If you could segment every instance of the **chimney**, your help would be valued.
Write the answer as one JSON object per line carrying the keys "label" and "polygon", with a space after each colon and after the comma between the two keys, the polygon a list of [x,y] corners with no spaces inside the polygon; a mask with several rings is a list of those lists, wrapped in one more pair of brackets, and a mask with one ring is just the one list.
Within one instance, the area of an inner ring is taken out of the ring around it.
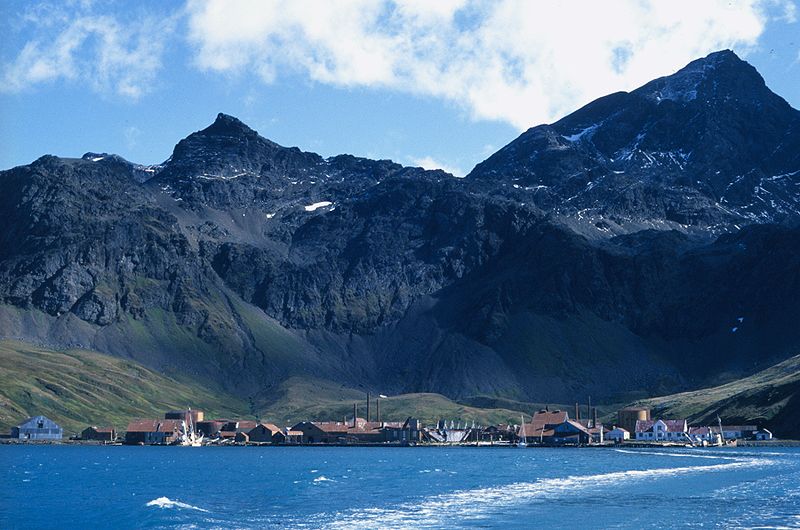
{"label": "chimney", "polygon": [[367,392],[367,399],[366,418],[367,422],[371,421],[371,416],[370,411],[371,413],[370,400],[370,392]]}
{"label": "chimney", "polygon": [[576,402],[575,405],[575,419],[576,421],[580,419],[580,410],[579,403]]}
{"label": "chimney", "polygon": [[381,422],[380,409],[380,398],[379,396],[376,400],[376,408],[377,422],[379,423]]}
{"label": "chimney", "polygon": [[353,424],[353,428],[356,428],[357,426],[357,402],[353,404],[354,415]]}
{"label": "chimney", "polygon": [[589,395],[588,399],[587,408],[587,414],[586,418],[588,421],[591,417],[591,398]]}

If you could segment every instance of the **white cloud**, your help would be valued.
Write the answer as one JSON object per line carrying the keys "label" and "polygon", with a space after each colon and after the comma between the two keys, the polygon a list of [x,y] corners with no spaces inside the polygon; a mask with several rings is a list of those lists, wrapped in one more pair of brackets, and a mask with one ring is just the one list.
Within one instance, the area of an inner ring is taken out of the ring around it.
{"label": "white cloud", "polygon": [[693,59],[724,47],[745,50],[755,45],[770,18],[793,19],[795,6],[788,0],[695,1],[621,0],[613,2],[530,2],[523,0],[451,0],[434,2],[423,0],[348,0],[336,2],[305,0],[288,2],[248,0],[189,0],[187,7],[190,41],[196,50],[195,63],[203,70],[240,74],[255,72],[267,83],[285,73],[302,75],[313,81],[341,87],[387,88],[450,100],[468,110],[473,118],[505,121],[521,129],[556,118],[597,97],[613,91],[632,89],[652,78],[672,72]]}
{"label": "white cloud", "polygon": [[140,19],[134,24],[124,24],[111,14],[90,14],[91,4],[78,4],[75,11],[51,7],[46,4],[34,6],[20,18],[29,27],[28,31],[33,37],[28,40],[21,50],[2,70],[2,91],[17,92],[34,85],[62,80],[83,82],[97,92],[117,94],[130,99],[136,99],[149,91],[162,64],[161,58],[166,38],[174,22],[174,18]]}
{"label": "white cloud", "polygon": [[420,158],[409,158],[414,167],[421,167],[427,170],[433,170],[440,169],[455,176],[460,178],[465,176],[465,172],[457,167],[442,163],[429,156],[427,156]]}

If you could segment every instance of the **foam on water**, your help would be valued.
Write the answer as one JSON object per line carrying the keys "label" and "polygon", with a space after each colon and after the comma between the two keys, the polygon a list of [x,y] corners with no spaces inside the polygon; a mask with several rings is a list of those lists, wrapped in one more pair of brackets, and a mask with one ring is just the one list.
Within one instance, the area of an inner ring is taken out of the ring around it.
{"label": "foam on water", "polygon": [[163,509],[170,508],[174,508],[189,509],[207,513],[209,511],[196,506],[195,506],[175,500],[172,500],[166,497],[160,497],[150,501],[145,506],[152,507],[158,507]]}
{"label": "foam on water", "polygon": [[673,457],[688,458],[713,459],[714,460],[741,460],[741,458],[728,455],[721,455],[718,453],[695,454],[689,453],[674,453],[658,451],[653,451],[634,449],[635,450],[614,449],[615,452],[629,454],[652,455]]}
{"label": "foam on water", "polygon": [[[758,467],[773,464],[770,460],[761,458],[716,457],[721,459],[734,461],[715,464],[621,471],[584,476],[578,475],[561,478],[550,478],[501,486],[466,490],[424,498],[418,503],[406,503],[393,508],[370,508],[334,514],[320,514],[319,526],[330,528],[351,528],[447,526],[457,521],[461,522],[482,520],[489,516],[491,511],[511,507],[534,500],[569,496],[589,489],[610,487],[620,483],[657,479],[689,474],[728,471],[750,467]],[[663,453],[664,456],[688,456],[680,453]],[[704,455],[687,455],[691,457],[704,457]]]}

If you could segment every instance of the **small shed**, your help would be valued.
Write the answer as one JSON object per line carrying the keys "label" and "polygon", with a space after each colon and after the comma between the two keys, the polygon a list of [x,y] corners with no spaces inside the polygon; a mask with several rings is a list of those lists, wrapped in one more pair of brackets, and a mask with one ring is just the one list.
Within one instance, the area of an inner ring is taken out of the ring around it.
{"label": "small shed", "polygon": [[61,440],[63,436],[63,428],[45,416],[40,415],[29,418],[11,430],[11,438],[23,440]]}
{"label": "small shed", "polygon": [[236,432],[234,437],[234,441],[239,444],[247,444],[251,441],[250,440],[248,433],[239,431],[241,432]]}
{"label": "small shed", "polygon": [[94,426],[89,426],[81,432],[81,439],[84,440],[109,441],[114,441],[116,438],[116,432],[114,428],[109,426],[100,427]]}
{"label": "small shed", "polygon": [[621,442],[630,439],[630,432],[625,429],[621,427],[616,427],[605,434],[605,438],[612,441],[617,442]]}

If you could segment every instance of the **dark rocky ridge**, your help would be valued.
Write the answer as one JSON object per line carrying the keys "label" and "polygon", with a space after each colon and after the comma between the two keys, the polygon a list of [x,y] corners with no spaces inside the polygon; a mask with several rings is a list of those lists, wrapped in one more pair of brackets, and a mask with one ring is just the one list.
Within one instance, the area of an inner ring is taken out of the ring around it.
{"label": "dark rocky ridge", "polygon": [[756,70],[729,51],[721,51],[693,62],[672,76],[657,79],[630,93],[621,92],[598,99],[552,125],[535,126],[475,168],[468,178],[483,181],[508,194],[560,214],[571,227],[590,237],[606,237],[643,228],[671,229],[714,235],[748,223],[796,223],[800,218],[798,190],[800,183],[800,113],[769,90]]}
{"label": "dark rocky ridge", "polygon": [[287,376],[314,376],[390,392],[437,391],[453,397],[487,394],[534,400],[568,401],[586,393],[601,399],[633,392],[666,393],[748,373],[797,353],[800,341],[792,315],[800,314],[800,231],[796,226],[800,170],[798,113],[766,88],[757,72],[727,51],[690,64],[676,75],[656,80],[633,92],[606,96],[552,125],[535,127],[480,165],[466,178],[344,155],[328,158],[272,143],[235,118],[220,114],[212,125],[180,141],[169,160],[158,166],[138,166],[113,155],[88,153],[80,160],[45,156],[32,164],[0,173],[0,327],[2,335],[69,345],[80,344],[138,360],[158,369],[210,379],[243,396],[266,396]]}

